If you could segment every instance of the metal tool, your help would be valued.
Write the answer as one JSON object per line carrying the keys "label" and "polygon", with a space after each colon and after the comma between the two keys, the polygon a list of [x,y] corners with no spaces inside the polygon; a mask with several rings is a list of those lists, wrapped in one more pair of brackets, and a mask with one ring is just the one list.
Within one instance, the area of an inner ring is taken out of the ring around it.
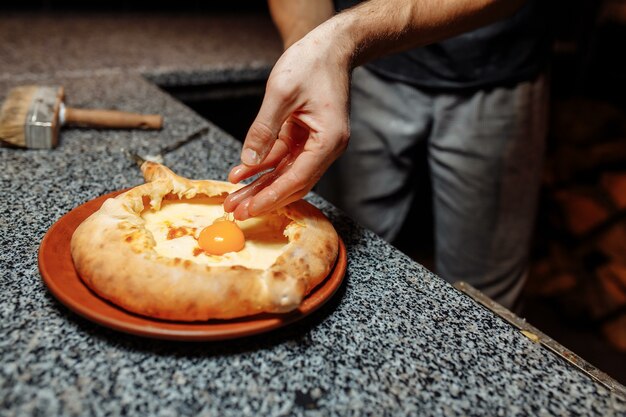
{"label": "metal tool", "polygon": [[64,95],[64,89],[60,86],[51,87],[41,86],[22,86],[14,88],[10,91],[0,111],[0,140],[10,145],[18,147],[43,149],[52,148],[57,145],[59,129],[63,124],[88,127],[138,129],[161,129],[164,120],[161,115],[131,113],[113,110],[83,109],[68,107],[63,103]]}

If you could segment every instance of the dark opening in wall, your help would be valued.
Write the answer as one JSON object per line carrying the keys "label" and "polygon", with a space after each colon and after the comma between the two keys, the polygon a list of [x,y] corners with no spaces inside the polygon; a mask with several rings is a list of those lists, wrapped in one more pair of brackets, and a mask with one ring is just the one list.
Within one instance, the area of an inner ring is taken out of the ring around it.
{"label": "dark opening in wall", "polygon": [[256,81],[251,81],[205,86],[161,87],[166,91],[187,105],[203,117],[215,124],[238,140],[243,142],[248,129],[256,116],[262,102],[265,86],[265,79]]}

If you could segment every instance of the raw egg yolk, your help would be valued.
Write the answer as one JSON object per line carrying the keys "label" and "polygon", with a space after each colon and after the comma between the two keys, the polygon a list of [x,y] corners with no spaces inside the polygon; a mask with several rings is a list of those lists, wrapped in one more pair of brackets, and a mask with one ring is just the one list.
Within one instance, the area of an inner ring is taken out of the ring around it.
{"label": "raw egg yolk", "polygon": [[245,239],[242,230],[237,226],[235,222],[228,220],[219,219],[212,224],[201,231],[198,239],[198,243],[201,249],[212,255],[222,255],[228,252],[236,252],[242,250],[245,244]]}

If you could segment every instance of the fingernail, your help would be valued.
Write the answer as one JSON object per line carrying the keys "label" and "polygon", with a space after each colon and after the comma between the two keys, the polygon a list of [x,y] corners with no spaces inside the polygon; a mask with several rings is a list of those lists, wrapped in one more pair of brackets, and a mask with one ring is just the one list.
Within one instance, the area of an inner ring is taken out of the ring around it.
{"label": "fingernail", "polygon": [[278,200],[278,195],[275,190],[271,189],[267,191],[267,199],[272,203],[276,203]]}
{"label": "fingernail", "polygon": [[232,171],[232,173],[234,176],[238,176],[243,170],[245,168],[241,166],[237,166],[239,167],[235,167]]}
{"label": "fingernail", "polygon": [[246,220],[251,217],[248,208],[250,203],[249,199],[240,204],[234,212],[234,215],[237,220],[242,220],[240,221]]}
{"label": "fingernail", "polygon": [[244,167],[240,166],[236,166],[238,167],[233,168],[229,174],[228,179],[232,182],[237,182],[237,180],[235,178],[239,176],[244,169]]}
{"label": "fingernail", "polygon": [[229,201],[229,196],[227,196],[223,203],[223,207],[226,213],[227,211],[228,213],[233,211],[233,207],[231,207],[230,200]]}
{"label": "fingernail", "polygon": [[242,151],[241,158],[242,162],[247,165],[256,165],[261,161],[257,152],[250,148],[247,148]]}

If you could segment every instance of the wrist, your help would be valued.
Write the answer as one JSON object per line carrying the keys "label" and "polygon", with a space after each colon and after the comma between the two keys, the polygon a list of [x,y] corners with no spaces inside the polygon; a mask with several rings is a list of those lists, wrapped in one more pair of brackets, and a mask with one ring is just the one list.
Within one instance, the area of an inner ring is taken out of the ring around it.
{"label": "wrist", "polygon": [[347,65],[350,70],[370,60],[393,51],[406,35],[407,29],[410,25],[410,17],[413,12],[413,6],[410,2],[402,7],[397,7],[391,18],[381,7],[366,2],[336,15],[317,28],[324,31],[323,36],[334,45],[336,52]]}
{"label": "wrist", "polygon": [[357,37],[354,36],[354,30],[355,24],[353,16],[339,14],[323,23],[310,33],[312,45],[316,48],[325,49],[325,53],[329,59],[348,71],[350,71],[356,66],[361,64],[358,61],[358,49]]}

